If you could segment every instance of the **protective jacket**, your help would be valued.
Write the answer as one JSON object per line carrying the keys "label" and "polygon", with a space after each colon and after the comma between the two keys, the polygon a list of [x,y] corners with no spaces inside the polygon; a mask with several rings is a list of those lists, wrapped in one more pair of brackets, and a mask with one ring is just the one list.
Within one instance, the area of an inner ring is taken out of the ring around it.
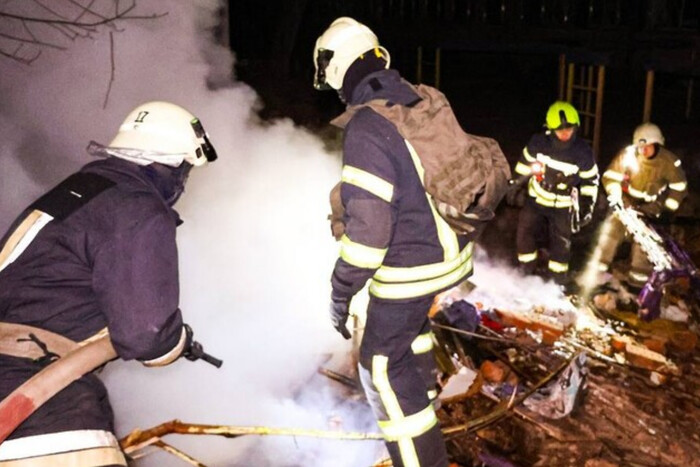
{"label": "protective jacket", "polygon": [[[580,196],[579,201],[580,211],[584,216],[593,210],[598,191],[598,169],[593,156],[592,150],[588,144],[574,135],[573,140],[566,144],[559,141],[553,133],[549,132],[535,134],[524,149],[521,157],[516,165],[515,172],[522,176],[529,176],[528,187],[528,196],[541,206],[553,208],[571,208],[574,204],[572,197],[572,188],[578,188]],[[538,167],[539,173],[533,173],[533,167]]]}
{"label": "protective jacket", "polygon": [[[44,197],[28,208],[14,223],[0,245],[0,321],[30,325],[50,331],[79,342],[107,327],[117,353],[124,359],[137,359],[154,364],[170,361],[181,353],[184,342],[184,331],[179,308],[178,262],[174,231],[179,220],[156,187],[163,184],[152,178],[153,174],[129,162],[111,158],[88,164],[58,187],[65,198]],[[74,430],[97,430],[112,431],[112,412],[104,386],[96,376],[89,374],[74,382],[41,407],[11,435],[9,439],[44,433],[53,433]],[[0,354],[0,400],[51,361],[52,357],[35,360]],[[28,219],[33,219],[21,240],[9,251],[13,233],[26,224]]]}
{"label": "protective jacket", "polygon": [[[345,127],[341,195],[344,212],[345,233],[341,239],[341,253],[332,276],[333,296],[338,299],[350,299],[371,277],[370,294],[381,300],[411,300],[437,293],[454,285],[470,275],[472,268],[472,245],[465,236],[456,234],[436,211],[423,185],[423,169],[413,147],[401,135],[393,123],[370,108],[364,107],[358,110],[350,109],[354,114]],[[379,99],[385,100],[391,105],[408,106],[420,99],[409,83],[402,80],[395,70],[383,70],[369,75],[357,86],[352,96],[351,107]]]}
{"label": "protective jacket", "polygon": [[657,155],[647,158],[640,154],[630,152],[623,150],[615,157],[603,175],[603,183],[607,193],[621,195],[624,204],[639,207],[652,203],[656,203],[671,212],[675,212],[687,194],[687,180],[680,161],[676,155],[663,147],[659,147]]}

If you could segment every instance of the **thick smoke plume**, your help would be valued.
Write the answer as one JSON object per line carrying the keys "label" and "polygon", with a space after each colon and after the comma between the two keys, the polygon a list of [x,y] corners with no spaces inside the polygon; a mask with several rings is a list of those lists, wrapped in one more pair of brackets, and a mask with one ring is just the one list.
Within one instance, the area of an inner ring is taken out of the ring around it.
{"label": "thick smoke plume", "polygon": [[[231,78],[233,54],[210,39],[219,2],[199,0],[190,2],[172,1],[140,2],[134,14],[168,13],[158,19],[122,22],[114,33],[114,77],[104,109],[112,72],[108,30],[70,44],[65,51],[47,51],[29,67],[9,60],[0,60],[0,94],[3,100],[0,113],[0,229],[4,232],[17,214],[38,195],[90,160],[84,149],[90,140],[108,144],[125,115],[135,106],[149,100],[170,100],[192,111],[201,119],[221,157],[215,164],[193,171],[185,194],[177,206],[185,222],[179,229],[178,241],[181,257],[181,309],[206,350],[225,361],[220,371],[201,362],[180,361],[164,369],[144,369],[136,362],[112,363],[103,374],[116,412],[119,436],[137,427],[147,428],[174,418],[194,423],[327,429],[331,418],[342,420],[343,429],[375,430],[365,405],[339,404],[334,382],[314,375],[319,365],[344,345],[329,323],[326,311],[330,289],[329,276],[337,251],[328,226],[328,192],[339,176],[339,156],[325,152],[322,141],[286,120],[261,126],[254,111],[260,105],[253,89]],[[377,442],[333,442],[311,439],[249,438],[182,437],[165,439],[211,466],[370,465],[377,450]],[[179,461],[159,453],[143,460],[138,465],[176,465]]]}

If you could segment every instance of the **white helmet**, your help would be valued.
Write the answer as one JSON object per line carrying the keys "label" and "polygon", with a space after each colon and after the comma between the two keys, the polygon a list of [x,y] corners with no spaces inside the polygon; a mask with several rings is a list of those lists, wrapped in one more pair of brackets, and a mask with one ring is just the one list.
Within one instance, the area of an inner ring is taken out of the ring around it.
{"label": "white helmet", "polygon": [[132,110],[121,125],[117,134],[105,150],[110,155],[128,160],[141,165],[147,165],[154,162],[178,168],[184,160],[194,166],[200,166],[217,159],[217,154],[199,120],[182,107],[168,102],[152,101],[141,105]]}
{"label": "white helmet", "polygon": [[351,65],[360,56],[370,51],[386,61],[386,68],[389,68],[390,60],[390,54],[385,48],[379,45],[376,35],[366,26],[349,17],[339,17],[329,27],[316,41],[313,57],[316,70],[314,85],[316,89],[323,89],[332,88],[338,90],[342,88],[344,76]]}
{"label": "white helmet", "polygon": [[650,144],[655,144],[664,145],[665,140],[663,135],[658,126],[652,123],[643,123],[636,128],[633,135],[633,144],[638,146]]}

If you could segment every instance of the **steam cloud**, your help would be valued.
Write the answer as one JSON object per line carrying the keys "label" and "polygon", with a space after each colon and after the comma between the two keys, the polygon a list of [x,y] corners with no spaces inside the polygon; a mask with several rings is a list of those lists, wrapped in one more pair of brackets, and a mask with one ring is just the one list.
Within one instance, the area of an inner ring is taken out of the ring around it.
{"label": "steam cloud", "polygon": [[[337,383],[314,375],[319,365],[346,345],[330,326],[326,311],[330,293],[329,276],[337,251],[328,226],[328,192],[339,176],[339,156],[327,152],[318,138],[284,120],[262,126],[255,116],[257,97],[251,88],[230,78],[233,58],[227,48],[214,44],[208,31],[215,25],[217,1],[139,3],[135,14],[169,13],[157,20],[123,22],[120,32],[114,32],[115,72],[107,107],[102,109],[110,80],[110,40],[106,32],[69,44],[66,51],[46,51],[30,67],[1,59],[0,90],[3,100],[0,112],[0,229],[4,232],[21,209],[46,190],[90,160],[84,149],[91,139],[108,144],[125,115],[137,104],[151,100],[170,100],[190,110],[202,120],[221,158],[213,165],[194,171],[177,209],[186,222],[177,231],[181,263],[181,309],[205,349],[225,362],[220,371],[202,362],[179,361],[164,369],[146,369],[133,362],[111,363],[103,374],[114,408],[120,437],[136,427],[147,428],[175,418],[194,423],[328,429],[328,418],[338,415],[345,430],[376,430],[366,406],[338,402]],[[371,465],[380,442],[341,442],[309,439],[247,437],[234,440],[212,437],[176,436],[165,440],[211,466]],[[177,465],[180,461],[165,454],[153,454],[138,465]],[[218,90],[209,89],[213,79]]]}

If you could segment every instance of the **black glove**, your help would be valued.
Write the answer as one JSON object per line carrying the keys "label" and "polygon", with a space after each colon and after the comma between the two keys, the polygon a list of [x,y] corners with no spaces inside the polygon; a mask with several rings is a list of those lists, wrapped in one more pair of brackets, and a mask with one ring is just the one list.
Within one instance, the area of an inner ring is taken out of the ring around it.
{"label": "black glove", "polygon": [[330,305],[329,309],[331,321],[336,330],[346,339],[350,339],[352,336],[346,325],[349,315],[349,301],[345,300],[332,299]]}
{"label": "black glove", "polygon": [[508,185],[505,196],[506,203],[510,206],[522,206],[523,202],[519,199],[521,194],[529,179],[529,176],[521,176],[521,177],[514,179],[509,180]]}

